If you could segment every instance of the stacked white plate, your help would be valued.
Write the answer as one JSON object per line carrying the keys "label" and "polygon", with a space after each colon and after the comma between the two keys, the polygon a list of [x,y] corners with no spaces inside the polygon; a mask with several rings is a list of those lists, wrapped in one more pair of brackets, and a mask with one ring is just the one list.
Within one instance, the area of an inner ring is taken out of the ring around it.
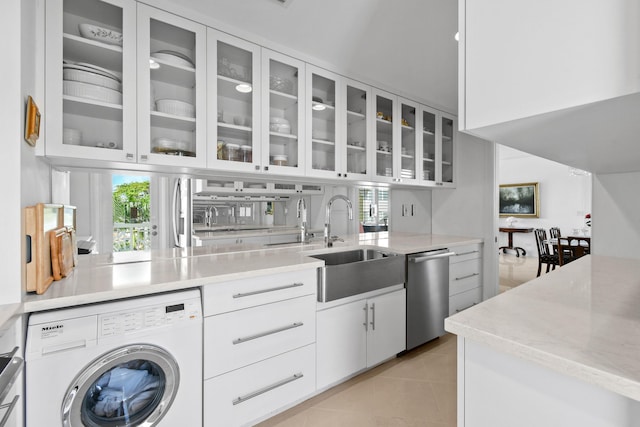
{"label": "stacked white plate", "polygon": [[158,112],[179,116],[195,118],[195,109],[194,105],[189,103],[178,100],[168,99],[161,99],[156,101],[156,108]]}
{"label": "stacked white plate", "polygon": [[92,64],[80,63],[65,61],[63,64],[63,94],[71,96],[86,98],[109,103],[122,104],[122,85],[118,76],[110,71]]}
{"label": "stacked white plate", "polygon": [[168,50],[159,50],[159,51],[151,53],[151,57],[158,59],[170,64],[175,65],[192,68],[195,66],[192,60],[187,56],[179,52]]}

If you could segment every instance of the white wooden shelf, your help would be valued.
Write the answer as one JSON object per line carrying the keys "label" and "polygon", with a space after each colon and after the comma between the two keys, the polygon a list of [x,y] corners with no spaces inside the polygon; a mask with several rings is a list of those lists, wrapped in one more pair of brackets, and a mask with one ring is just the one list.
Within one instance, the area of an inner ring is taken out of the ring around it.
{"label": "white wooden shelf", "polygon": [[219,75],[217,76],[218,84],[218,97],[224,97],[242,101],[247,103],[251,102],[253,91],[249,92],[240,92],[235,88],[239,85],[248,85],[252,86],[251,83]]}
{"label": "white wooden shelf", "polygon": [[287,134],[275,132],[271,132],[268,134],[272,137],[280,139],[294,140],[298,140],[297,135],[291,134]]}
{"label": "white wooden shelf", "polygon": [[391,121],[378,118],[376,118],[376,123],[381,124],[379,125],[391,126],[393,122]]}
{"label": "white wooden shelf", "polygon": [[298,98],[296,96],[273,90],[270,90],[270,107],[275,109],[286,110],[298,103]]}
{"label": "white wooden shelf", "polygon": [[366,151],[366,148],[364,147],[352,145],[348,145],[347,143],[347,146],[348,150],[361,151],[363,152]]}
{"label": "white wooden shelf", "polygon": [[379,155],[390,156],[393,154],[390,152],[386,151],[376,150],[376,153]]}
{"label": "white wooden shelf", "polygon": [[195,68],[182,66],[169,63],[161,59],[151,57],[151,59],[160,65],[160,67],[155,69],[150,69],[152,82],[155,81],[160,81],[171,84],[191,89],[195,87]]}
{"label": "white wooden shelf", "polygon": [[122,47],[111,45],[70,34],[63,34],[63,44],[64,58],[69,60],[96,65],[111,70],[119,72],[122,70],[122,58],[123,52]]}
{"label": "white wooden shelf", "polygon": [[401,127],[403,131],[405,131],[410,132],[415,130],[415,128],[410,126],[402,125]]}
{"label": "white wooden shelf", "polygon": [[63,95],[63,111],[65,114],[69,114],[116,121],[122,121],[123,110],[122,105],[103,102],[85,98],[66,95]]}
{"label": "white wooden shelf", "polygon": [[434,163],[436,161],[432,158],[423,158],[423,161],[426,162]]}
{"label": "white wooden shelf", "polygon": [[196,130],[196,120],[195,118],[179,116],[169,114],[156,111],[152,111],[150,114],[151,118],[151,127],[159,127],[179,130],[192,131]]}
{"label": "white wooden shelf", "polygon": [[218,122],[218,136],[221,137],[233,138],[244,139],[250,139],[252,131],[252,128],[248,127]]}
{"label": "white wooden shelf", "polygon": [[351,111],[347,111],[347,121],[349,125],[350,125],[354,123],[363,121],[367,118],[364,114]]}
{"label": "white wooden shelf", "polygon": [[435,136],[435,133],[431,131],[427,130],[423,130],[423,134],[426,135],[431,136]]}

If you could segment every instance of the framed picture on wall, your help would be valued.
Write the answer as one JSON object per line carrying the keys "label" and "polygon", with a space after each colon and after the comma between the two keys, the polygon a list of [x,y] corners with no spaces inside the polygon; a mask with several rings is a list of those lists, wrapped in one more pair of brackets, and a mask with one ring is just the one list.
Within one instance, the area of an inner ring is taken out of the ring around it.
{"label": "framed picture on wall", "polygon": [[538,182],[533,183],[509,184],[501,184],[499,190],[499,216],[504,217],[510,216],[517,217],[534,217],[536,218],[540,216],[539,199],[539,193]]}

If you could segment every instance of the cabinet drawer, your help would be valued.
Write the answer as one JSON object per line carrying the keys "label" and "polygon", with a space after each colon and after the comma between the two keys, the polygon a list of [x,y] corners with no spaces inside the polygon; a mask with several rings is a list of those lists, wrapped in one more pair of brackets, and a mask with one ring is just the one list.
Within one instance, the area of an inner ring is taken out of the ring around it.
{"label": "cabinet drawer", "polygon": [[458,246],[450,248],[456,255],[450,257],[450,264],[466,261],[472,259],[480,258],[482,255],[482,248],[481,244],[472,244],[468,245]]}
{"label": "cabinet drawer", "polygon": [[316,324],[315,307],[316,303],[314,294],[307,296],[204,318],[204,378],[209,378],[315,342]]}
{"label": "cabinet drawer", "polygon": [[481,286],[481,259],[472,259],[466,261],[452,264],[450,266],[449,280],[450,278],[449,294],[450,296]]}
{"label": "cabinet drawer", "polygon": [[260,305],[307,295],[315,295],[317,291],[317,269],[304,270],[284,273],[203,286],[203,312],[205,317],[213,315]]}
{"label": "cabinet drawer", "polygon": [[450,316],[454,314],[481,302],[482,298],[482,289],[483,288],[479,287],[465,292],[459,293],[450,297],[449,302],[449,314]]}
{"label": "cabinet drawer", "polygon": [[315,390],[315,344],[307,346],[208,380],[204,381],[204,426],[235,426],[247,424],[301,399],[312,394]]}

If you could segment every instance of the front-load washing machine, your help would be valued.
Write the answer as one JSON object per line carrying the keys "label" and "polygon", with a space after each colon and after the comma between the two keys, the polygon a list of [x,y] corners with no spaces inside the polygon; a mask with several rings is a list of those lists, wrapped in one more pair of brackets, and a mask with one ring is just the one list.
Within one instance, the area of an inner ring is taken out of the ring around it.
{"label": "front-load washing machine", "polygon": [[75,426],[105,427],[110,426],[202,426],[202,309],[199,289],[31,314],[29,318],[25,359],[26,389],[26,423],[28,427]]}

